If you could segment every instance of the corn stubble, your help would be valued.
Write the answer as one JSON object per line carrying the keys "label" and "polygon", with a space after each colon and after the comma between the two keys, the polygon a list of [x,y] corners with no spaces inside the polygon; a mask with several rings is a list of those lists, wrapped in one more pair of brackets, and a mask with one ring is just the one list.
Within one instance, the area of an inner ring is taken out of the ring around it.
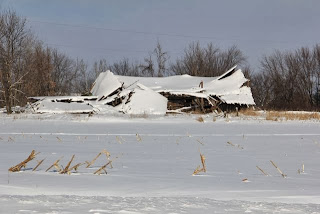
{"label": "corn stubble", "polygon": [[204,172],[205,174],[206,170],[205,159],[206,159],[204,155],[200,153],[200,157],[202,165],[202,167],[200,166],[197,167],[194,171],[192,175],[196,175],[202,172]]}
{"label": "corn stubble", "polygon": [[35,158],[37,154],[38,154],[41,152],[36,153],[35,149],[34,151],[33,149],[31,153],[28,157],[28,158],[18,164],[17,165],[10,168],[9,169],[8,171],[13,172],[19,172],[23,166],[24,169],[25,167],[26,169],[26,164]]}

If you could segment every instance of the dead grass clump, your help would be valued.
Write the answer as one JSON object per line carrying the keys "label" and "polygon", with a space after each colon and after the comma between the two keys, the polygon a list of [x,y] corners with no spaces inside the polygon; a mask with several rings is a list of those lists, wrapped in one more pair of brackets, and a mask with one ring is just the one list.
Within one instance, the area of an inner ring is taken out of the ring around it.
{"label": "dead grass clump", "polygon": [[279,120],[320,120],[320,114],[315,112],[311,113],[307,112],[294,112],[276,111],[268,111],[266,115],[266,120],[278,121]]}
{"label": "dead grass clump", "polygon": [[198,122],[202,122],[203,124],[204,120],[203,117],[199,116],[201,117],[199,117],[196,119]]}

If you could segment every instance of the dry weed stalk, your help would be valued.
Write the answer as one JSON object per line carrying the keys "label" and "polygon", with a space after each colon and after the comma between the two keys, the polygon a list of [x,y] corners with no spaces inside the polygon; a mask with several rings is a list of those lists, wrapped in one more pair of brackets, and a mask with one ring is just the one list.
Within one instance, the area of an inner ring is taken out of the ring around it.
{"label": "dry weed stalk", "polygon": [[105,149],[104,149],[100,152],[106,155],[107,159],[107,160],[111,160],[109,159],[110,157],[110,152]]}
{"label": "dry weed stalk", "polygon": [[216,116],[213,116],[213,122],[216,122],[217,118],[216,120]]}
{"label": "dry weed stalk", "polygon": [[237,144],[233,144],[233,143],[228,141],[227,144],[232,145],[230,146],[236,147],[240,149],[244,149],[241,145]]}
{"label": "dry weed stalk", "polygon": [[265,176],[269,176],[267,173],[258,166],[256,166],[258,170],[260,170]]}
{"label": "dry weed stalk", "polygon": [[141,136],[137,133],[136,136],[138,142],[141,142],[142,140]]}
{"label": "dry weed stalk", "polygon": [[204,120],[203,117],[200,116],[196,119],[198,122],[202,122],[203,124]]}
{"label": "dry weed stalk", "polygon": [[74,154],[71,159],[68,163],[66,167],[59,173],[62,174],[66,174],[69,170],[69,166],[70,168],[71,163],[73,160],[75,156]]}
{"label": "dry weed stalk", "polygon": [[57,135],[56,139],[57,138],[59,142],[63,142],[62,141]]}
{"label": "dry weed stalk", "polygon": [[196,175],[200,173],[200,172],[204,172],[204,169],[199,166],[194,170],[194,171],[192,175]]}
{"label": "dry weed stalk", "polygon": [[205,159],[206,159],[204,155],[200,153],[200,157],[202,165],[202,168],[199,166],[195,169],[192,175],[196,175],[200,173],[201,172],[206,172],[206,170]]}
{"label": "dry weed stalk", "polygon": [[91,162],[87,161],[85,161],[87,165],[86,168],[87,168],[94,164],[94,163],[97,159],[102,153],[100,152]]}
{"label": "dry weed stalk", "polygon": [[79,163],[75,165],[69,169],[68,168],[67,174],[70,175],[72,170],[75,170],[77,172],[79,167],[85,163]]}
{"label": "dry weed stalk", "polygon": [[232,143],[228,141],[228,142],[226,143],[230,145],[234,147],[236,146]]}
{"label": "dry weed stalk", "polygon": [[284,179],[286,176],[278,167],[271,159],[270,161],[272,164],[278,171],[282,176]]}
{"label": "dry weed stalk", "polygon": [[201,162],[203,167],[204,172],[206,172],[205,158],[205,156],[200,153]]}
{"label": "dry weed stalk", "polygon": [[102,174],[102,170],[103,171],[107,174],[107,172],[105,168],[110,164],[112,163],[111,159],[109,162],[101,167],[96,171],[95,170],[94,174],[98,174],[98,175]]}
{"label": "dry weed stalk", "polygon": [[197,142],[201,144],[202,145],[204,145],[204,143],[203,143],[199,140],[197,138]]}
{"label": "dry weed stalk", "polygon": [[62,170],[59,165],[60,160],[64,157],[62,155],[62,157],[54,162],[46,171],[47,172],[48,171],[53,167],[55,167],[59,173],[60,172],[62,171]]}
{"label": "dry weed stalk", "polygon": [[176,139],[176,144],[179,145],[179,143],[182,137],[180,137]]}
{"label": "dry weed stalk", "polygon": [[242,182],[248,182],[250,181],[246,178],[242,179]]}
{"label": "dry weed stalk", "polygon": [[35,158],[37,154],[38,154],[41,152],[36,153],[35,149],[34,151],[33,149],[31,153],[28,157],[28,158],[18,164],[17,165],[10,168],[9,171],[13,172],[17,172],[21,170],[22,167],[26,168],[26,164]]}
{"label": "dry weed stalk", "polygon": [[119,144],[122,144],[124,141],[124,139],[120,136],[121,137],[117,136],[116,135],[116,139]]}
{"label": "dry weed stalk", "polygon": [[302,164],[302,169],[298,169],[298,172],[299,174],[304,173],[304,164]]}
{"label": "dry weed stalk", "polygon": [[37,167],[33,167],[35,168],[31,171],[34,171],[42,164],[45,159],[44,159],[40,161],[36,161],[39,163],[35,166]]}

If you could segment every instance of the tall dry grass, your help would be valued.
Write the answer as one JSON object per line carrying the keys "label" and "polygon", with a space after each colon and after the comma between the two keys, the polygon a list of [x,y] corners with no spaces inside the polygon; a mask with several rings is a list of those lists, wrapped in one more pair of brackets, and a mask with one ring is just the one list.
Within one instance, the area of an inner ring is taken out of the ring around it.
{"label": "tall dry grass", "polygon": [[295,112],[277,111],[268,111],[266,114],[266,120],[278,121],[279,120],[320,120],[320,113],[314,112]]}
{"label": "tall dry grass", "polygon": [[259,116],[261,115],[260,112],[255,110],[251,108],[246,108],[248,109],[242,109],[239,111],[239,115],[250,116]]}

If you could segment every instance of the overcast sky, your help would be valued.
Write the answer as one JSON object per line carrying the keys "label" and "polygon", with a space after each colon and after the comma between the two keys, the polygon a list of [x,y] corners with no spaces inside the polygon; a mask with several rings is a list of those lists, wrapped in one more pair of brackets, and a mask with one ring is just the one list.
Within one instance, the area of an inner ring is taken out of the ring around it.
{"label": "overcast sky", "polygon": [[110,62],[126,57],[132,60],[141,60],[153,50],[158,39],[163,46],[164,50],[168,51],[172,61],[182,54],[184,49],[193,41],[199,41],[204,45],[210,42],[219,47],[224,48],[236,45],[244,52],[253,68],[257,70],[259,60],[263,54],[271,54],[275,49],[284,50],[291,50],[303,46],[311,47],[320,42],[320,0],[226,0],[220,1],[206,0],[78,0],[0,0],[1,9],[9,8],[16,10],[18,14],[27,18],[32,29],[39,38],[51,46],[57,48],[71,56],[81,58],[90,63],[101,58],[105,58]]}

